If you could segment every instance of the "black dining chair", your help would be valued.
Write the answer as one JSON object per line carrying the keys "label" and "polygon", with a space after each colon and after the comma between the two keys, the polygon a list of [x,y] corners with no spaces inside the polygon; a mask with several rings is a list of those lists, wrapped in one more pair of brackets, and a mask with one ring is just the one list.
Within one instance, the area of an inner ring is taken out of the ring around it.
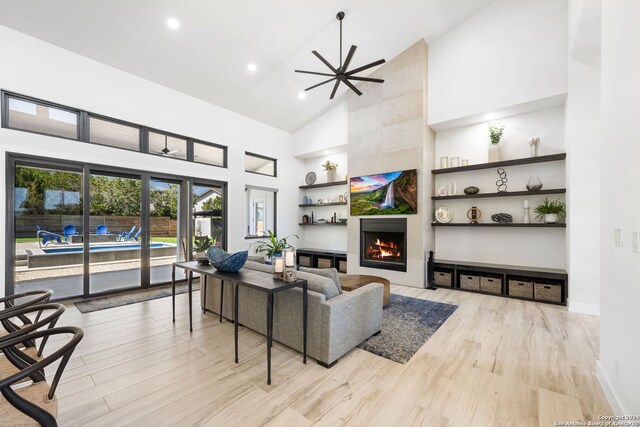
{"label": "black dining chair", "polygon": [[[64,370],[76,347],[83,337],[83,332],[80,328],[68,326],[46,329],[14,337],[0,343],[0,349],[8,360],[19,370],[15,373],[0,380],[0,392],[5,399],[0,399],[0,407],[1,421],[3,425],[38,425],[48,427],[57,425],[56,419],[58,410],[58,406],[55,393]],[[66,343],[58,349],[40,360],[36,361],[27,356],[20,347],[24,346],[25,342],[48,338],[57,335],[69,339]],[[45,368],[59,360],[60,362],[49,385],[46,380]],[[30,379],[32,383],[25,383],[25,379]]]}
{"label": "black dining chair", "polygon": [[[65,310],[65,306],[61,304],[52,303],[48,304],[41,304],[29,307],[25,307],[20,309],[0,311],[0,343],[11,339],[15,337],[31,333],[45,327],[53,328]],[[43,339],[40,347],[34,356],[40,357],[47,339]],[[25,347],[35,349],[35,343],[26,343]],[[37,320],[31,321],[29,317],[34,317]]]}
{"label": "black dining chair", "polygon": [[[1,311],[17,309],[39,304],[44,304],[48,303],[53,294],[53,290],[35,290],[33,291],[29,291],[0,298],[0,309]],[[26,301],[22,300],[26,298]]]}

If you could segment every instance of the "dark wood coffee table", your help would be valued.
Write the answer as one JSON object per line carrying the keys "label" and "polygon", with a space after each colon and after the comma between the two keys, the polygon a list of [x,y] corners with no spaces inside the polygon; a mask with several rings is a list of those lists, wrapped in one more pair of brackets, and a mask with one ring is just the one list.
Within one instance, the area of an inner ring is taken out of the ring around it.
{"label": "dark wood coffee table", "polygon": [[340,284],[343,291],[352,291],[373,282],[384,284],[383,302],[383,306],[388,306],[390,302],[390,281],[381,277],[369,275],[349,274],[340,276]]}

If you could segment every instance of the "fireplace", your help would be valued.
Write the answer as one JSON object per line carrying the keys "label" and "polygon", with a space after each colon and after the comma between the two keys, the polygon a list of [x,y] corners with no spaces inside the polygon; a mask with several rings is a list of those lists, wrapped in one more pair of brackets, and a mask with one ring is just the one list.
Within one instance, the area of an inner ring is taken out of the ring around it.
{"label": "fireplace", "polygon": [[360,266],[364,267],[402,271],[406,272],[407,268],[406,218],[387,218],[383,219],[360,219]]}

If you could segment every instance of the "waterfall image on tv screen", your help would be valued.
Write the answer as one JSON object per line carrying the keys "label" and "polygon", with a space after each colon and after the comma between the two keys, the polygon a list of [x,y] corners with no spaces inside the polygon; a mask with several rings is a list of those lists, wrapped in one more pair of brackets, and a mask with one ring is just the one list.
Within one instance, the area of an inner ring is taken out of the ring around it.
{"label": "waterfall image on tv screen", "polygon": [[417,170],[410,170],[363,176],[351,178],[350,185],[351,216],[374,215],[417,214]]}

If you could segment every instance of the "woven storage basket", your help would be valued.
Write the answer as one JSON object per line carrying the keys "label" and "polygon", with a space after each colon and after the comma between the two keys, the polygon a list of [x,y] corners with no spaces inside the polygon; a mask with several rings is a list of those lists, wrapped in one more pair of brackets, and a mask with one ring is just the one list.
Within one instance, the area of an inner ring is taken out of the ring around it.
{"label": "woven storage basket", "polygon": [[343,273],[347,273],[347,261],[345,260],[339,260],[338,263],[339,269],[338,267],[339,272]]}
{"label": "woven storage basket", "polygon": [[451,287],[453,285],[452,282],[452,272],[434,271],[435,283],[436,285],[443,286]]}
{"label": "woven storage basket", "polygon": [[311,257],[309,256],[298,255],[298,262],[300,266],[307,267],[311,267]]}
{"label": "woven storage basket", "polygon": [[332,260],[330,259],[322,258],[318,258],[318,268],[331,268],[332,266]]}
{"label": "woven storage basket", "polygon": [[486,292],[497,294],[502,294],[502,279],[493,277],[484,277],[484,276],[480,278],[480,290]]}
{"label": "woven storage basket", "polygon": [[533,282],[529,281],[510,279],[508,283],[508,291],[510,296],[520,297],[525,298],[533,299]]}
{"label": "woven storage basket", "polygon": [[534,300],[562,303],[561,294],[561,286],[555,284],[551,284],[534,282]]}
{"label": "woven storage basket", "polygon": [[460,277],[460,288],[463,289],[476,290],[480,290],[480,278],[479,276],[475,276],[463,274],[461,274]]}

